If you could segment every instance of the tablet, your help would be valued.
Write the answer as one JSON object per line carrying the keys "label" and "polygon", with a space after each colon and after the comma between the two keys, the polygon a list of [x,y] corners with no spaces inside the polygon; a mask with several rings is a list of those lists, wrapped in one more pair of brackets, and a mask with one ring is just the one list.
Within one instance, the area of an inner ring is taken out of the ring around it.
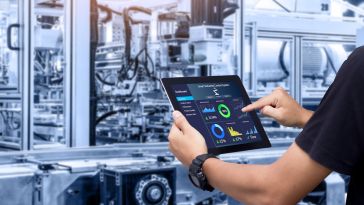
{"label": "tablet", "polygon": [[161,79],[162,84],[172,105],[173,109],[182,112],[190,124],[204,136],[208,148],[208,152],[216,155],[221,154],[255,149],[271,147],[270,142],[256,113],[257,112],[242,113],[242,108],[251,103],[243,84],[238,76],[219,76],[215,77],[197,77],[167,78]]}

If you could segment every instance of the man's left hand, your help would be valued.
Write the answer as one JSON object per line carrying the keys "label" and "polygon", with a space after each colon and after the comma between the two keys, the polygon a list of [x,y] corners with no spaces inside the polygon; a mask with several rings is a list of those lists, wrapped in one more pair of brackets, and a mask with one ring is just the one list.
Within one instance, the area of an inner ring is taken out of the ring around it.
{"label": "man's left hand", "polygon": [[194,128],[188,123],[187,119],[183,116],[180,111],[173,112],[174,123],[172,127],[168,137],[169,141],[169,147],[171,151],[177,158],[179,160],[186,166],[190,166],[193,160],[198,156],[207,153],[207,148],[205,140],[203,136]]}

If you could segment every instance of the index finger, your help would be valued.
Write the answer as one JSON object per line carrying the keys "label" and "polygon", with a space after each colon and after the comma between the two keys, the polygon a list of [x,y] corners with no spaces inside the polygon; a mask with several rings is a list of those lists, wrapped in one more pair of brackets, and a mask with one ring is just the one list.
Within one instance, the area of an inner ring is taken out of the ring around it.
{"label": "index finger", "polygon": [[251,104],[247,106],[242,109],[243,112],[250,112],[254,110],[261,109],[266,106],[270,106],[273,105],[273,107],[276,103],[275,97],[272,93],[271,95],[266,96]]}

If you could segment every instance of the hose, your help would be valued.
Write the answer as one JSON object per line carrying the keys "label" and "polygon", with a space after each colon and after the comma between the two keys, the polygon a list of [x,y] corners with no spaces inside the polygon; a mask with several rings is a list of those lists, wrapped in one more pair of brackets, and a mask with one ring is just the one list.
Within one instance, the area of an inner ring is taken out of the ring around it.
{"label": "hose", "polygon": [[109,12],[122,16],[123,14],[123,13],[116,11],[106,6],[102,5],[98,5],[98,6],[102,11]]}
{"label": "hose", "polygon": [[137,6],[131,6],[133,7],[125,8],[123,11],[123,16],[125,31],[125,54],[127,62],[127,64],[129,64],[131,60],[131,47],[132,29],[130,23],[131,20],[133,24],[141,23],[140,21],[136,21],[132,19],[129,13],[131,11],[136,11],[144,13],[150,15],[152,14],[152,11],[149,9]]}
{"label": "hose", "polygon": [[115,111],[111,111],[104,114],[98,118],[97,117],[96,124],[97,125],[101,122],[112,116],[117,114],[120,113],[130,112],[130,109],[127,109],[123,108]]}
{"label": "hose", "polygon": [[96,72],[95,69],[96,55],[99,39],[98,32],[99,34],[98,27],[98,22],[99,16],[98,5],[97,0],[91,0],[91,11],[90,16],[91,14],[90,35],[90,77],[91,75],[90,82],[90,117],[89,121],[90,125],[90,146],[96,145],[96,129],[97,109],[97,95],[96,80],[95,76]]}
{"label": "hose", "polygon": [[132,6],[128,8],[127,9],[128,14],[129,16],[129,11],[136,11],[144,13],[150,15],[152,14],[152,10],[150,9],[138,6]]}
{"label": "hose", "polygon": [[279,62],[282,69],[286,76],[286,77],[282,79],[284,79],[288,78],[290,74],[285,64],[284,59],[284,54],[287,44],[287,43],[288,42],[284,41],[280,50],[279,58]]}
{"label": "hose", "polygon": [[236,12],[237,8],[230,8],[226,10],[223,12],[223,18],[225,19]]}
{"label": "hose", "polygon": [[123,16],[124,25],[125,29],[125,50],[126,64],[129,64],[131,60],[131,43],[132,33],[130,24],[129,19],[128,9],[124,9]]}
{"label": "hose", "polygon": [[227,1],[224,2],[224,7],[223,18],[225,19],[236,12],[237,9],[239,9],[239,5],[235,3],[231,3]]}

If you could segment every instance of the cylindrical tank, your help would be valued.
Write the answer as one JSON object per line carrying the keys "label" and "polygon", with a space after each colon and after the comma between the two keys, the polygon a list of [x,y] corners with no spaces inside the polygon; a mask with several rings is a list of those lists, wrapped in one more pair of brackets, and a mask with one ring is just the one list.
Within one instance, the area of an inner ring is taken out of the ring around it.
{"label": "cylindrical tank", "polygon": [[[281,41],[259,40],[257,44],[257,78],[259,82],[276,82],[281,81],[288,77],[292,71],[291,70],[291,57],[290,44]],[[307,44],[302,47],[303,78],[323,78],[328,70],[330,71],[334,70],[330,67],[334,66],[334,69],[338,70],[342,62],[347,57],[343,46],[329,45],[326,46],[317,44]]]}

